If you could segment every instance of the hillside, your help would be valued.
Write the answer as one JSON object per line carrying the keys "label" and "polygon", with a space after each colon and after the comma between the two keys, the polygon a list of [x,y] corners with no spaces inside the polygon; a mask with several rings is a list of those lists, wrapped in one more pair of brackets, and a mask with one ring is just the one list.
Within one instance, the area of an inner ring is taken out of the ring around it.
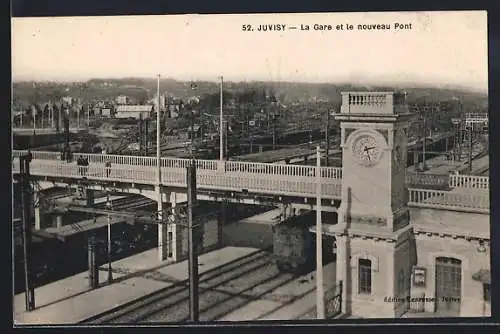
{"label": "hillside", "polygon": [[[408,93],[408,103],[423,102],[433,102],[449,100],[460,98],[464,105],[473,105],[477,107],[486,108],[488,99],[487,94],[451,88],[427,87],[421,87],[416,85],[403,87],[399,85],[385,86],[318,83],[267,82],[251,81],[253,82],[224,82],[224,90],[230,92],[240,92],[254,88],[263,88],[267,90],[269,95],[274,95],[286,104],[299,101],[306,102],[312,102],[315,98],[327,100],[335,104],[340,103],[340,91],[356,91],[369,90],[384,91],[404,88]],[[14,82],[13,87],[13,105],[24,108],[31,103],[44,103],[50,100],[57,101],[63,96],[79,97],[85,100],[112,99],[121,94],[130,96],[139,101],[145,102],[156,94],[157,81],[153,78],[132,78],[104,79],[93,79],[80,83],[28,82]],[[202,81],[196,82],[196,89],[191,89],[191,83],[165,78],[160,81],[162,94],[164,91],[170,96],[178,98],[195,95],[201,96],[218,92],[220,85],[216,82],[210,82]]]}

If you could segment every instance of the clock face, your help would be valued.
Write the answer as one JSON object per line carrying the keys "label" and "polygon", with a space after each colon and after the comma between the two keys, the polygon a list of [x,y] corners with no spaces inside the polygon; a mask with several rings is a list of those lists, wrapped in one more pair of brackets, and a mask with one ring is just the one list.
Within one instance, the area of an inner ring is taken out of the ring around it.
{"label": "clock face", "polygon": [[366,166],[372,166],[378,163],[381,156],[381,151],[378,143],[375,137],[368,135],[362,135],[355,139],[352,148],[352,152],[356,159],[362,164]]}

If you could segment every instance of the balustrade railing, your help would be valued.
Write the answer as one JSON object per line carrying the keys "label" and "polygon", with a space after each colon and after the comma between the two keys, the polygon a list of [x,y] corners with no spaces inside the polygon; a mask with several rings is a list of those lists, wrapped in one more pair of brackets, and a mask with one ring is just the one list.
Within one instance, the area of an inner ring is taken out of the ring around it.
{"label": "balustrade railing", "polygon": [[[316,167],[312,166],[304,166],[262,163],[231,161],[223,161],[223,170],[227,172],[232,172],[262,174],[269,174],[275,176],[299,176],[308,177],[315,176],[316,171]],[[100,154],[76,153],[74,158],[81,157],[86,158],[91,163],[98,163],[103,164],[109,161],[112,166],[123,165],[153,167],[157,166],[157,161],[155,157],[128,156]],[[161,158],[161,166],[169,168],[186,168],[191,163],[191,159],[169,158]],[[33,159],[38,160],[46,160],[61,161],[59,152],[48,152],[32,151]],[[340,179],[342,176],[342,169],[335,167],[321,167],[321,177],[325,178]],[[200,160],[196,159],[197,169],[218,171],[219,161],[215,160]],[[13,157],[16,158],[28,151],[13,151]]]}
{"label": "balustrade railing", "polygon": [[471,188],[482,189],[489,190],[489,177],[485,176],[466,175],[456,174],[451,174],[449,177],[449,186],[452,188]]}
{"label": "balustrade railing", "polygon": [[[305,196],[316,195],[316,175],[317,167],[232,161],[196,160],[198,181],[201,188],[207,189],[240,191],[245,189],[251,192]],[[154,184],[158,183],[156,169],[156,158],[150,157],[123,156],[95,154],[80,154],[89,160],[90,166],[79,166],[75,163],[60,161],[60,153],[33,151],[33,161],[30,165],[30,172],[34,175],[79,178],[84,176],[88,179],[118,181],[134,183]],[[458,193],[438,190],[416,189],[409,189],[410,205],[444,208],[454,207],[470,209],[489,210],[489,192]],[[429,185],[448,185],[453,188],[468,188],[489,189],[489,178],[480,176],[458,175],[440,175],[417,173],[406,173],[406,181],[410,186]],[[174,186],[186,186],[186,168],[190,164],[190,159],[162,158],[161,177],[162,184]],[[320,167],[322,195],[326,198],[340,198],[341,188],[342,168]],[[13,158],[12,163],[13,172],[19,172],[19,159]],[[18,157],[28,151],[13,151],[13,157]],[[109,161],[113,164],[110,169],[106,169],[104,162]]]}
{"label": "balustrade railing", "polygon": [[[197,177],[199,189],[218,190],[225,190],[239,192],[245,190],[256,193],[279,194],[294,196],[315,196],[317,182],[314,176],[289,176],[278,177],[267,174],[228,172],[223,170],[209,169],[217,165],[212,165],[204,169],[197,169]],[[123,182],[156,185],[158,181],[156,166],[117,165],[107,169],[104,164],[91,164],[87,166],[79,166],[75,164],[62,162],[57,163],[45,160],[38,160],[30,164],[30,173],[33,175],[51,177],[63,177],[79,179],[84,177],[89,180]],[[161,181],[162,185],[186,187],[186,169],[179,165],[175,167],[161,167]],[[340,198],[341,192],[341,185],[338,179],[330,178],[324,178],[321,183],[321,191],[323,198],[332,199]],[[14,172],[19,172],[19,159],[13,159],[12,166]],[[212,163],[217,161],[209,161]]]}
{"label": "balustrade railing", "polygon": [[412,206],[434,208],[441,208],[448,209],[453,208],[466,211],[478,211],[488,213],[490,208],[489,193],[461,193],[439,190],[415,189],[409,188],[409,198],[408,205]]}

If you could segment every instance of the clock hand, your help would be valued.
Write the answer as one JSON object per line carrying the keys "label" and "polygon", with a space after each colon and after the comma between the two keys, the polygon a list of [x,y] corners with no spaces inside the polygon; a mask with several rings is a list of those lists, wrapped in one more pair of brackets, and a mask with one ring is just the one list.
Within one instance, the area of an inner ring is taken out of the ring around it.
{"label": "clock hand", "polygon": [[375,148],[376,147],[365,147],[364,150],[365,151],[371,150]]}

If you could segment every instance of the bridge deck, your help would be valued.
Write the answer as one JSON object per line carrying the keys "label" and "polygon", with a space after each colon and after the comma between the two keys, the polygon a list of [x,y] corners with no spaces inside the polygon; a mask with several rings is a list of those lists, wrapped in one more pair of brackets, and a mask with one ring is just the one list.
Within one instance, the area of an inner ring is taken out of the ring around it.
{"label": "bridge deck", "polygon": [[[315,177],[317,168],[313,166],[302,166],[232,161],[196,160],[197,168],[197,185],[200,190],[221,191],[279,196],[310,197],[316,197],[318,178],[321,184],[321,198],[333,200],[341,198],[342,168],[334,167],[320,167],[320,178]],[[152,188],[158,184],[156,158],[94,154],[83,154],[88,158],[90,165],[86,168],[59,160],[59,154],[52,152],[33,152],[33,160],[30,166],[31,174],[40,178],[62,180],[66,182],[74,182],[83,179],[82,170],[85,169],[85,178],[90,181],[109,183],[120,183],[128,185],[146,185]],[[458,175],[408,174],[406,179],[409,186],[410,205],[455,210],[478,210],[484,213],[489,213],[489,177]],[[187,159],[161,158],[161,185],[182,188],[186,188],[186,168],[191,162]],[[19,159],[12,159],[13,172],[19,172]],[[108,176],[104,161],[112,161],[112,166]],[[431,185],[444,187],[440,190],[421,189]],[[443,188],[462,188],[460,193],[447,191]],[[478,188],[484,191],[475,192],[467,188]],[[20,156],[21,152],[15,150],[14,155]]]}

